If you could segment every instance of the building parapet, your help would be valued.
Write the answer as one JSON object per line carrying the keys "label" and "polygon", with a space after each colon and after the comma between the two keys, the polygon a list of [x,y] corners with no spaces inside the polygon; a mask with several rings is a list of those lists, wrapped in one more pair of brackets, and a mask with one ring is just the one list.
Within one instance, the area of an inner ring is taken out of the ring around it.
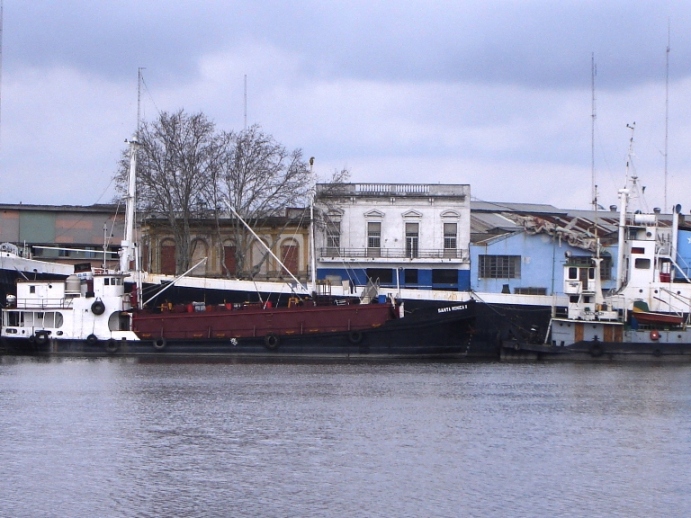
{"label": "building parapet", "polygon": [[469,195],[470,186],[466,184],[410,184],[388,183],[347,183],[345,184],[317,184],[317,196],[324,196],[433,196],[435,197],[442,196],[465,197]]}

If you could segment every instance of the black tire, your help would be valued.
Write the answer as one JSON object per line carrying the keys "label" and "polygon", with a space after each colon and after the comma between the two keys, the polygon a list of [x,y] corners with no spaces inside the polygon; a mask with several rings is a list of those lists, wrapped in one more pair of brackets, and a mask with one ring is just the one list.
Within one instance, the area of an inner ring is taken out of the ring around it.
{"label": "black tire", "polygon": [[265,346],[269,349],[274,350],[278,348],[280,344],[280,340],[278,336],[276,334],[272,333],[268,333],[264,338],[264,342]]}
{"label": "black tire", "polygon": [[348,335],[348,339],[350,343],[355,344],[359,344],[363,339],[363,333],[360,331],[350,331]]}
{"label": "black tire", "polygon": [[48,343],[49,339],[49,337],[47,333],[43,331],[40,331],[35,334],[35,338],[34,343],[37,345],[44,345]]}
{"label": "black tire", "polygon": [[515,342],[513,346],[514,350],[516,351],[520,351],[521,349],[522,348],[520,343],[519,342]]}
{"label": "black tire", "polygon": [[117,352],[119,348],[119,344],[117,340],[110,338],[112,339],[109,339],[106,345],[106,351],[111,354],[115,353]]}
{"label": "black tire", "polygon": [[165,349],[167,344],[166,340],[164,337],[160,337],[153,341],[153,346],[156,351],[161,351]]}
{"label": "black tire", "polygon": [[93,346],[97,344],[98,343],[98,339],[96,335],[95,334],[91,334],[87,336],[86,341],[88,345]]}
{"label": "black tire", "polygon": [[653,351],[653,356],[658,358],[662,356],[663,353],[662,353],[661,349],[658,348]]}
{"label": "black tire", "polygon": [[604,351],[603,347],[599,343],[595,343],[591,345],[589,350],[591,357],[595,357],[593,358],[599,357],[603,355]]}
{"label": "black tire", "polygon": [[105,311],[105,306],[103,302],[99,300],[98,300],[93,303],[91,307],[91,311],[96,315],[98,316],[102,315]]}

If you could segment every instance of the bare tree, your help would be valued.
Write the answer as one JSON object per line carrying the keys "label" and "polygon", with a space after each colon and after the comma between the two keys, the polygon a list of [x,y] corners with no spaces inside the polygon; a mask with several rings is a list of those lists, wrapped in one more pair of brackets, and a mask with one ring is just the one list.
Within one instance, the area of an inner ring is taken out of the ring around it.
{"label": "bare tree", "polygon": [[[189,114],[182,109],[174,113],[162,112],[155,121],[143,124],[139,133],[140,146],[138,151],[137,194],[138,209],[167,220],[176,243],[176,272],[181,273],[189,268],[192,253],[191,246],[190,223],[193,218],[211,214],[208,210],[208,183],[215,176],[223,149],[214,125],[203,113]],[[128,160],[122,160],[117,178],[119,186],[126,185]]]}
{"label": "bare tree", "polygon": [[[313,184],[312,175],[300,149],[289,151],[271,136],[263,132],[259,126],[254,125],[241,132],[224,133],[222,140],[225,145],[221,168],[219,169],[212,185],[216,192],[210,197],[216,202],[215,207],[222,200],[233,207],[248,224],[253,227],[260,226],[268,217],[283,215],[289,207],[304,206]],[[266,253],[258,264],[246,264],[253,238],[239,221],[233,221],[233,230],[235,245],[235,264],[239,274],[253,276],[266,258]]]}

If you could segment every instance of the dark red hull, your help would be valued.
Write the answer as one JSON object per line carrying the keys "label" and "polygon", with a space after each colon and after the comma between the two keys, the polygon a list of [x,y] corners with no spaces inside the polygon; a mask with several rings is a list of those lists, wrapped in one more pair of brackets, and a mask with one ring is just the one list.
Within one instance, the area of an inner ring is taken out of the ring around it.
{"label": "dark red hull", "polygon": [[397,318],[395,307],[389,304],[374,304],[358,305],[334,305],[316,306],[308,305],[276,308],[246,307],[235,309],[228,309],[224,306],[211,306],[212,310],[188,312],[138,312],[133,315],[133,330],[141,340],[154,340],[158,338],[169,340],[203,339],[260,338],[274,336],[295,336],[315,334],[363,331],[371,330],[382,326],[387,322]]}
{"label": "dark red hull", "polygon": [[681,325],[684,321],[684,317],[676,315],[638,311],[634,310],[632,315],[639,323],[654,325]]}

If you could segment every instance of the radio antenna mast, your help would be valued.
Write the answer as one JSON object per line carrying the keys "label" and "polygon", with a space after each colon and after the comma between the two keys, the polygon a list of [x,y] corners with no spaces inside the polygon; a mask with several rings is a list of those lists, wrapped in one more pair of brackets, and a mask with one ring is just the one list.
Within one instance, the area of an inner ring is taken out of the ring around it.
{"label": "radio antenna mast", "polygon": [[142,70],[144,70],[144,67],[138,67],[138,80],[137,103],[137,119],[135,136],[138,142],[140,137],[141,117],[141,87],[143,80]]}
{"label": "radio antenna mast", "polygon": [[[2,76],[2,64],[3,32],[3,18],[4,4],[3,0],[0,0],[0,114],[1,112],[1,102],[2,98],[1,94]],[[1,133],[0,135],[0,144],[1,142]]]}
{"label": "radio antenna mast", "polygon": [[664,161],[664,206],[666,211],[668,207],[667,202],[668,182],[668,131],[669,109],[669,66],[670,44],[670,21],[668,18],[668,40],[666,50],[666,87],[665,110],[665,138]]}

